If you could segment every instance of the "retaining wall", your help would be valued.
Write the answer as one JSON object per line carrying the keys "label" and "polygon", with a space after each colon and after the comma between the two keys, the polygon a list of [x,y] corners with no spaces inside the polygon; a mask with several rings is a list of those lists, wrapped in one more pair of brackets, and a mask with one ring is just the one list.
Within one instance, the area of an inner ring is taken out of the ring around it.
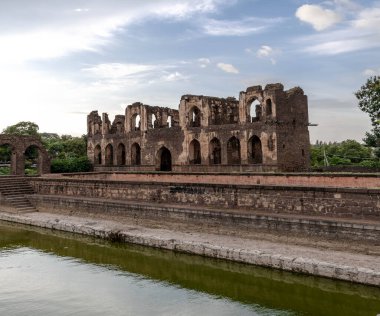
{"label": "retaining wall", "polygon": [[138,201],[156,204],[172,204],[229,210],[233,212],[248,212],[253,214],[257,211],[268,213],[314,216],[380,220],[380,189],[348,188],[334,188],[258,185],[199,184],[189,183],[115,181],[103,180],[87,180],[60,178],[31,178],[30,183],[37,194],[48,195],[111,199],[125,201]]}
{"label": "retaining wall", "polygon": [[157,172],[115,172],[101,172],[87,173],[65,174],[62,176],[79,179],[90,179],[113,180],[126,181],[149,182],[197,183],[226,184],[257,185],[268,185],[301,186],[332,187],[369,188],[380,188],[380,174],[352,174],[348,173],[344,174],[292,173],[229,173],[225,172],[219,173],[185,173],[173,172],[169,173]]}

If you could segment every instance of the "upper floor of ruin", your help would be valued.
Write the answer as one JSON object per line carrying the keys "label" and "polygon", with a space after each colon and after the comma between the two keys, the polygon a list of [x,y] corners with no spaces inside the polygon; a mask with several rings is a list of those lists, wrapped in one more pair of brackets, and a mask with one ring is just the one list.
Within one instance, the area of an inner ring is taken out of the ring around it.
{"label": "upper floor of ruin", "polygon": [[112,123],[109,119],[108,114],[104,113],[100,116],[97,111],[92,111],[87,117],[87,131],[89,137],[100,135],[122,135],[137,131],[147,131],[157,129],[178,127],[182,129],[207,128],[233,124],[243,125],[247,124],[296,125],[308,125],[308,112],[307,97],[301,88],[296,87],[286,91],[281,83],[266,85],[264,89],[260,86],[252,86],[240,92],[239,99],[232,97],[222,98],[199,95],[183,95],[180,100],[179,109],[147,105],[137,102],[127,106],[124,115],[116,115]]}

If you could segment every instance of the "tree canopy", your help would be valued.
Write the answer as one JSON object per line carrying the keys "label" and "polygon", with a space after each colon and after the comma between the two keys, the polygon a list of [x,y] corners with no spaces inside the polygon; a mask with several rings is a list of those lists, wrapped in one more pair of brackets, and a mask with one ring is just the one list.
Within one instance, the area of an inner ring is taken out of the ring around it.
{"label": "tree canopy", "polygon": [[2,133],[4,134],[25,135],[35,136],[39,137],[39,126],[35,123],[27,121],[22,121],[20,122],[15,124],[7,127],[4,129]]}
{"label": "tree canopy", "polygon": [[314,167],[320,167],[325,165],[327,159],[328,164],[333,166],[336,165],[356,165],[369,167],[377,165],[373,157],[371,148],[365,146],[354,140],[347,140],[340,143],[337,142],[333,143],[326,143],[318,142],[314,145],[311,146],[311,165]]}
{"label": "tree canopy", "polygon": [[375,153],[377,157],[380,157],[380,76],[373,76],[368,79],[365,85],[362,86],[355,94],[359,102],[359,107],[361,110],[369,115],[371,122],[373,128],[372,128],[371,132],[367,132],[365,138],[363,139],[367,146],[375,148]]}

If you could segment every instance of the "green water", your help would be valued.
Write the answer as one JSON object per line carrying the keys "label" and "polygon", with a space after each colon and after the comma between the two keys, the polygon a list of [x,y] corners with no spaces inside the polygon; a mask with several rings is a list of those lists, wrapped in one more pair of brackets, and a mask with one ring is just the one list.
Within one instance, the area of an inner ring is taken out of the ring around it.
{"label": "green water", "polygon": [[380,289],[319,278],[298,275],[240,264],[136,246],[112,243],[81,236],[9,224],[0,222],[0,315],[198,315],[346,315],[380,315]]}

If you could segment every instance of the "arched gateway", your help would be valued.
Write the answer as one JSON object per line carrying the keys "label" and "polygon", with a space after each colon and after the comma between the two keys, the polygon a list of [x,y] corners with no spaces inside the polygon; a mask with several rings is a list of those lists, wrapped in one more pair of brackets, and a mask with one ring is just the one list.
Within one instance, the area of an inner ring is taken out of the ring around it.
{"label": "arched gateway", "polygon": [[37,166],[38,174],[43,174],[50,173],[50,158],[47,152],[42,143],[38,138],[31,136],[24,136],[5,134],[0,134],[0,146],[6,145],[10,148],[11,152],[11,156],[10,160],[11,166],[11,175],[25,175],[25,154],[28,149],[32,147],[36,149],[38,153],[38,161]]}

